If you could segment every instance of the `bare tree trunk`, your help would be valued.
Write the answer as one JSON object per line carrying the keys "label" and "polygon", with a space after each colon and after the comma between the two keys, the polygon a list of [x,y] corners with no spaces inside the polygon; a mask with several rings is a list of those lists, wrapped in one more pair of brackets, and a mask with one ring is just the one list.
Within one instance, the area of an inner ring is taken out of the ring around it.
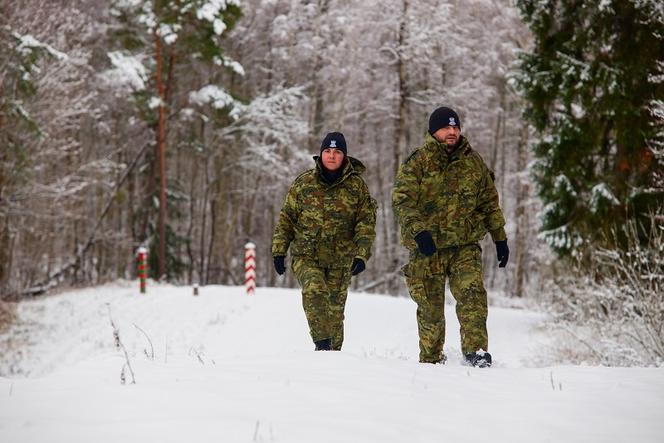
{"label": "bare tree trunk", "polygon": [[271,246],[271,238],[275,228],[275,222],[278,216],[276,209],[274,204],[269,204],[269,216],[268,220],[269,226],[269,230],[266,234],[266,238],[270,239],[270,242],[268,246],[267,253],[266,270],[269,269],[269,276],[268,285],[272,287],[276,286],[277,281],[276,280],[277,274],[272,269],[273,259],[272,261]]}
{"label": "bare tree trunk", "polygon": [[195,217],[198,200],[196,197],[197,193],[197,186],[198,182],[197,178],[199,174],[199,167],[198,158],[192,158],[191,171],[189,179],[190,180],[189,195],[189,215],[187,225],[187,237],[190,241],[187,241],[187,255],[189,259],[189,265],[187,275],[187,280],[188,284],[193,284],[193,274],[196,267],[196,261],[192,247],[192,241],[194,230]]}
{"label": "bare tree trunk", "polygon": [[[373,259],[376,263],[372,266],[379,269],[383,269],[388,266],[389,258],[389,250],[392,245],[393,240],[390,236],[390,230],[388,225],[394,222],[388,218],[386,205],[379,205],[377,217],[377,221],[380,220],[380,229],[377,231],[381,242],[377,242],[376,249],[381,248],[383,250],[377,252]],[[390,198],[388,194],[391,187],[391,183],[386,183],[390,178],[385,176],[383,172],[385,169],[382,164],[384,159],[382,155],[377,157],[378,166],[375,173],[380,194],[378,197],[381,202],[387,202]]]}
{"label": "bare tree trunk", "polygon": [[[201,205],[201,222],[200,231],[199,254],[199,277],[203,285],[208,283],[208,274],[206,264],[210,262],[211,257],[208,253],[206,257],[206,247],[205,242],[207,231],[207,224],[208,204],[210,207],[210,212],[214,221],[215,206],[214,208],[214,201],[210,202],[209,196],[210,190],[209,191],[210,184],[206,166],[206,174],[205,172],[206,179],[205,184],[204,199]],[[211,246],[214,241],[214,237],[211,237],[209,247],[211,250]],[[214,228],[211,233],[214,234]]]}
{"label": "bare tree trunk", "polygon": [[[217,228],[219,209],[219,205],[223,214],[224,205],[220,205],[224,196],[222,192],[225,177],[223,169],[224,163],[224,155],[214,158],[214,169],[217,175],[214,181],[207,185],[206,189],[212,189],[212,197],[210,201],[210,236],[207,251],[207,261],[205,273],[205,281],[208,285],[211,278],[212,266],[215,262],[215,250],[221,248],[221,254],[224,254],[227,246],[225,243],[217,246]],[[230,193],[226,192],[226,195],[230,197]],[[208,195],[206,190],[206,200]],[[206,181],[210,180],[206,178]]]}
{"label": "bare tree trunk", "polygon": [[[406,39],[409,2],[408,0],[404,0],[402,4],[402,12],[398,35],[397,60],[398,88],[398,106],[399,112],[397,120],[395,123],[395,139],[393,156],[392,181],[396,178],[397,173],[407,148],[408,140],[408,101],[410,94],[408,84],[407,67],[404,55],[404,47]],[[389,259],[387,260],[389,272],[391,272],[399,266],[398,257],[396,251],[399,243],[398,230],[398,225],[396,217],[387,217],[391,211],[385,211],[386,226],[389,236],[388,246],[386,249]],[[391,277],[387,282],[387,291],[391,294],[396,294],[398,289],[398,281]],[[390,201],[391,195],[386,195],[387,201]]]}
{"label": "bare tree trunk", "polygon": [[[507,161],[506,157],[510,154],[511,150],[507,148],[507,141],[506,118],[503,114],[502,122],[500,144],[500,190],[500,194],[502,198],[501,205],[503,212],[506,212],[507,206],[507,198],[506,200],[508,182],[507,177],[508,172]],[[503,278],[503,288],[505,294],[509,294],[510,278],[510,272],[502,272],[500,274]],[[505,96],[503,92],[501,99],[501,109],[505,109]],[[494,275],[496,275],[496,269],[499,269],[494,266]]]}
{"label": "bare tree trunk", "polygon": [[[311,79],[313,91],[311,96],[312,98],[311,104],[312,108],[310,119],[310,123],[309,146],[316,146],[319,141],[317,137],[320,137],[323,129],[324,119],[324,99],[325,87],[318,77],[323,68],[323,62],[320,49],[318,50],[315,57],[314,68],[312,71]],[[327,13],[329,8],[329,0],[319,0],[318,4],[319,8],[319,13],[317,23],[315,30],[316,36],[320,38],[320,33],[323,26],[321,17]]]}
{"label": "bare tree trunk", "polygon": [[396,177],[397,172],[406,148],[407,118],[408,108],[407,102],[409,94],[407,80],[407,69],[403,54],[406,30],[406,24],[409,4],[407,0],[403,1],[401,22],[399,28],[397,53],[398,55],[397,63],[398,85],[398,103],[399,115],[395,125],[395,138],[394,155],[393,176]]}
{"label": "bare tree trunk", "polygon": [[162,45],[160,37],[155,34],[156,83],[157,92],[160,100],[158,111],[157,146],[159,169],[159,209],[158,232],[159,237],[158,254],[158,279],[163,279],[166,275],[166,231],[167,209],[166,182],[166,118],[165,99],[166,101],[165,85],[162,79],[163,60],[162,59]]}
{"label": "bare tree trunk", "polygon": [[8,218],[0,215],[0,300],[8,290],[8,282],[11,271],[13,251],[12,243],[9,230]]}
{"label": "bare tree trunk", "polygon": [[205,284],[209,284],[210,279],[211,267],[214,261],[213,259],[214,249],[216,241],[216,237],[217,209],[216,199],[213,199],[210,203],[210,238],[209,243],[207,249],[207,261],[205,269]]}
{"label": "bare tree trunk", "polygon": [[525,173],[527,162],[527,151],[528,127],[524,124],[520,132],[520,137],[518,147],[517,170],[517,186],[515,220],[516,221],[515,238],[515,287],[514,292],[517,297],[524,297],[525,272],[527,252],[526,248],[527,228],[529,226],[528,213],[526,207],[528,199],[529,189],[528,182],[520,176]]}
{"label": "bare tree trunk", "polygon": [[489,168],[495,172],[498,159],[498,147],[500,142],[499,140],[500,134],[500,130],[502,126],[503,113],[500,111],[496,117],[496,122],[494,134],[493,144],[489,161]]}

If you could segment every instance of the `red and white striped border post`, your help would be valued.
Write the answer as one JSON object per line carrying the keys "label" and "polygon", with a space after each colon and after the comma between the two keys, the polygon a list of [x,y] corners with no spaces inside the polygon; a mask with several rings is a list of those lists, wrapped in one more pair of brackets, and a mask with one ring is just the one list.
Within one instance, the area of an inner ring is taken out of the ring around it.
{"label": "red and white striped border post", "polygon": [[256,285],[255,279],[256,277],[256,273],[255,252],[256,246],[253,242],[249,242],[245,244],[245,284],[247,295],[250,295],[254,294]]}
{"label": "red and white striped border post", "polygon": [[146,288],[147,266],[147,249],[144,247],[139,247],[137,252],[138,270],[138,275],[140,283],[140,293],[146,293]]}

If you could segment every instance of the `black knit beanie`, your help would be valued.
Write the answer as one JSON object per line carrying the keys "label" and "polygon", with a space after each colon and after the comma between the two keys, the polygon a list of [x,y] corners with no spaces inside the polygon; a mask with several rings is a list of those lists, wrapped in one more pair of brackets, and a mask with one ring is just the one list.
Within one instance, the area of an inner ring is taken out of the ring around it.
{"label": "black knit beanie", "polygon": [[339,132],[333,132],[327,134],[321,143],[320,152],[327,148],[334,148],[339,150],[343,152],[347,157],[347,147],[344,135]]}
{"label": "black knit beanie", "polygon": [[458,127],[460,130],[461,126],[461,122],[456,112],[450,108],[446,107],[439,107],[432,113],[429,119],[429,133],[432,135],[438,130],[445,127],[452,126]]}

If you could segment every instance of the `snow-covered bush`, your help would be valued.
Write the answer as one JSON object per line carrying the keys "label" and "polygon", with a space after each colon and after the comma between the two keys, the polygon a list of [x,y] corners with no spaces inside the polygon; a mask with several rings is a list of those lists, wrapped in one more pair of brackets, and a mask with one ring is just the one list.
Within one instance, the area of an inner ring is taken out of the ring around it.
{"label": "snow-covered bush", "polygon": [[654,227],[646,243],[638,241],[639,231],[637,223],[633,221],[624,226],[622,233],[616,233],[616,237],[626,237],[628,244],[625,249],[596,249],[589,252],[593,262],[589,268],[579,266],[556,283],[544,296],[547,309],[554,314],[552,326],[557,336],[555,345],[561,359],[575,363],[581,362],[619,366],[640,365],[652,365],[661,366],[664,362],[664,225],[661,213],[650,217],[649,221]]}

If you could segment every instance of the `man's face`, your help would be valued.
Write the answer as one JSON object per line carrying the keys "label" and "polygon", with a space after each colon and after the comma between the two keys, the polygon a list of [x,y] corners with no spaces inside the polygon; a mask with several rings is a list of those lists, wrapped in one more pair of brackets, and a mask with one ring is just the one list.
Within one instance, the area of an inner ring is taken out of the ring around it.
{"label": "man's face", "polygon": [[327,170],[331,171],[335,171],[340,168],[343,162],[344,158],[344,154],[341,150],[334,148],[325,148],[321,154],[321,158],[323,165]]}
{"label": "man's face", "polygon": [[460,135],[460,131],[459,127],[455,126],[449,126],[438,129],[433,135],[439,142],[444,143],[449,147],[452,147],[456,145],[459,139]]}

